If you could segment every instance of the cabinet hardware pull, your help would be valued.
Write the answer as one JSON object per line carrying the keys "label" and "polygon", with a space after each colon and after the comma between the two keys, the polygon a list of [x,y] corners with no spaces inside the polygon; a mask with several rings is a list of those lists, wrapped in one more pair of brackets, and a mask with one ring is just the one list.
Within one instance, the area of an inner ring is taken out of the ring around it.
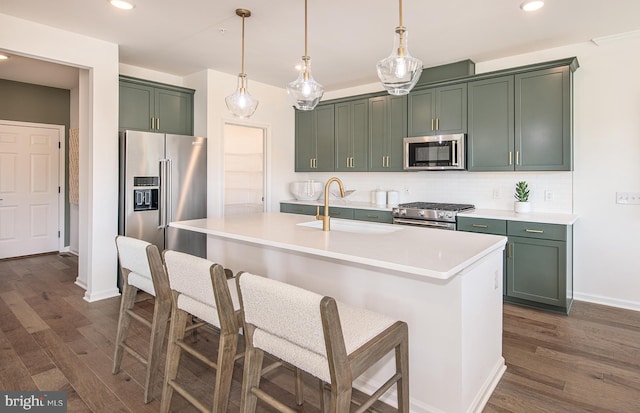
{"label": "cabinet hardware pull", "polygon": [[382,156],[382,167],[386,167],[386,157],[384,156]]}
{"label": "cabinet hardware pull", "polygon": [[345,158],[346,162],[346,167],[348,168],[350,166],[349,163],[350,158],[348,157]]}
{"label": "cabinet hardware pull", "polygon": [[439,118],[436,118],[436,130],[439,130]]}
{"label": "cabinet hardware pull", "polygon": [[151,119],[151,129],[154,130],[155,128],[155,119],[153,116]]}
{"label": "cabinet hardware pull", "polygon": [[434,121],[435,121],[432,117],[431,125],[431,129],[432,131],[435,130],[434,127]]}
{"label": "cabinet hardware pull", "polygon": [[544,233],[544,230],[527,229],[525,229],[525,232],[532,233]]}
{"label": "cabinet hardware pull", "polygon": [[472,227],[481,228],[488,228],[488,225],[480,224],[472,224]]}
{"label": "cabinet hardware pull", "polygon": [[519,151],[516,151],[516,165],[519,165]]}
{"label": "cabinet hardware pull", "polygon": [[509,151],[509,165],[512,165],[512,151]]}
{"label": "cabinet hardware pull", "polygon": [[373,218],[377,219],[380,217],[377,215],[373,215],[367,214],[367,218]]}
{"label": "cabinet hardware pull", "polygon": [[310,163],[309,161],[310,168],[313,168],[313,158],[310,158]]}
{"label": "cabinet hardware pull", "polygon": [[386,156],[386,167],[390,167],[390,156]]}
{"label": "cabinet hardware pull", "polygon": [[317,168],[317,158],[314,158],[314,168],[318,169]]}
{"label": "cabinet hardware pull", "polygon": [[160,120],[158,117],[156,120],[156,129],[159,130],[160,130]]}
{"label": "cabinet hardware pull", "polygon": [[513,244],[509,243],[507,245],[507,258],[511,258],[512,256],[512,245]]}

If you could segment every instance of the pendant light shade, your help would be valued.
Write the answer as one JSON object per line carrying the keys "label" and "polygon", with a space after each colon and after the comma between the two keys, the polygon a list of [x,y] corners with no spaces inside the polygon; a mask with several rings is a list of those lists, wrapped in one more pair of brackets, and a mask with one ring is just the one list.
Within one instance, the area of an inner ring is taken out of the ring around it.
{"label": "pendant light shade", "polygon": [[305,53],[302,57],[302,61],[299,74],[297,79],[287,85],[287,93],[291,98],[296,108],[300,110],[313,110],[316,106],[324,94],[324,90],[323,86],[314,80],[311,74],[311,60],[307,53],[307,0],[305,0]]}
{"label": "pendant light shade", "polygon": [[422,61],[410,55],[407,44],[408,32],[402,24],[402,0],[399,0],[400,24],[395,30],[394,45],[390,56],[377,62],[377,72],[380,80],[389,94],[396,95],[403,95],[408,94],[418,81],[422,72],[423,66]]}
{"label": "pendant light shade", "polygon": [[236,91],[225,98],[226,105],[231,113],[235,116],[241,118],[248,118],[253,115],[259,103],[257,99],[250,95],[247,88],[248,82],[246,73],[244,71],[244,19],[251,16],[251,12],[246,9],[237,9],[236,14],[242,18],[242,71],[238,76]]}

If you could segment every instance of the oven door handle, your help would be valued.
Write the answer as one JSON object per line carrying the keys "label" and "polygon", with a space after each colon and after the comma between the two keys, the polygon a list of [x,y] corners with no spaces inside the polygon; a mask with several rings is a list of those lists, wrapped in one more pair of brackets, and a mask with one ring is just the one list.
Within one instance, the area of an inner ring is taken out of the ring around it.
{"label": "oven door handle", "polygon": [[442,223],[431,221],[416,220],[406,219],[401,219],[395,218],[393,221],[394,224],[409,225],[438,228],[447,229],[452,229],[450,224],[446,223]]}

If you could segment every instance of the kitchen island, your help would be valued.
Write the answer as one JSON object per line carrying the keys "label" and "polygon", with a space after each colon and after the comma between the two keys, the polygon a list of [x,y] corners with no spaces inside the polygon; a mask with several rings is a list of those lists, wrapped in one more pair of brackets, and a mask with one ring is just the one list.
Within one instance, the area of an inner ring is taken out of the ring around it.
{"label": "kitchen island", "polygon": [[[208,258],[236,271],[247,271],[276,279],[332,297],[349,304],[370,309],[407,322],[409,327],[410,395],[412,412],[480,412],[506,368],[502,353],[502,263],[506,237],[422,228],[331,219],[331,232],[323,232],[313,217],[279,213],[256,214],[175,222],[169,224],[174,227],[208,234]],[[356,387],[368,392],[388,378],[394,370],[394,358],[390,354],[355,382]],[[382,399],[395,406],[394,389]]]}

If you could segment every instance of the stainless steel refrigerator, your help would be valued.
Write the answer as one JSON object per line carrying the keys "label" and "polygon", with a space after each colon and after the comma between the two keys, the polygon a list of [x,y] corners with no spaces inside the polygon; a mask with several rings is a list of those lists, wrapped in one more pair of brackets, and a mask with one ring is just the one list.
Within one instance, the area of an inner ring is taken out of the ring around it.
{"label": "stainless steel refrigerator", "polygon": [[207,173],[207,138],[136,131],[123,131],[119,135],[120,153],[119,224],[119,234],[145,240],[156,245],[160,250],[171,249],[206,258],[206,235],[168,227],[169,222],[206,217]]}

